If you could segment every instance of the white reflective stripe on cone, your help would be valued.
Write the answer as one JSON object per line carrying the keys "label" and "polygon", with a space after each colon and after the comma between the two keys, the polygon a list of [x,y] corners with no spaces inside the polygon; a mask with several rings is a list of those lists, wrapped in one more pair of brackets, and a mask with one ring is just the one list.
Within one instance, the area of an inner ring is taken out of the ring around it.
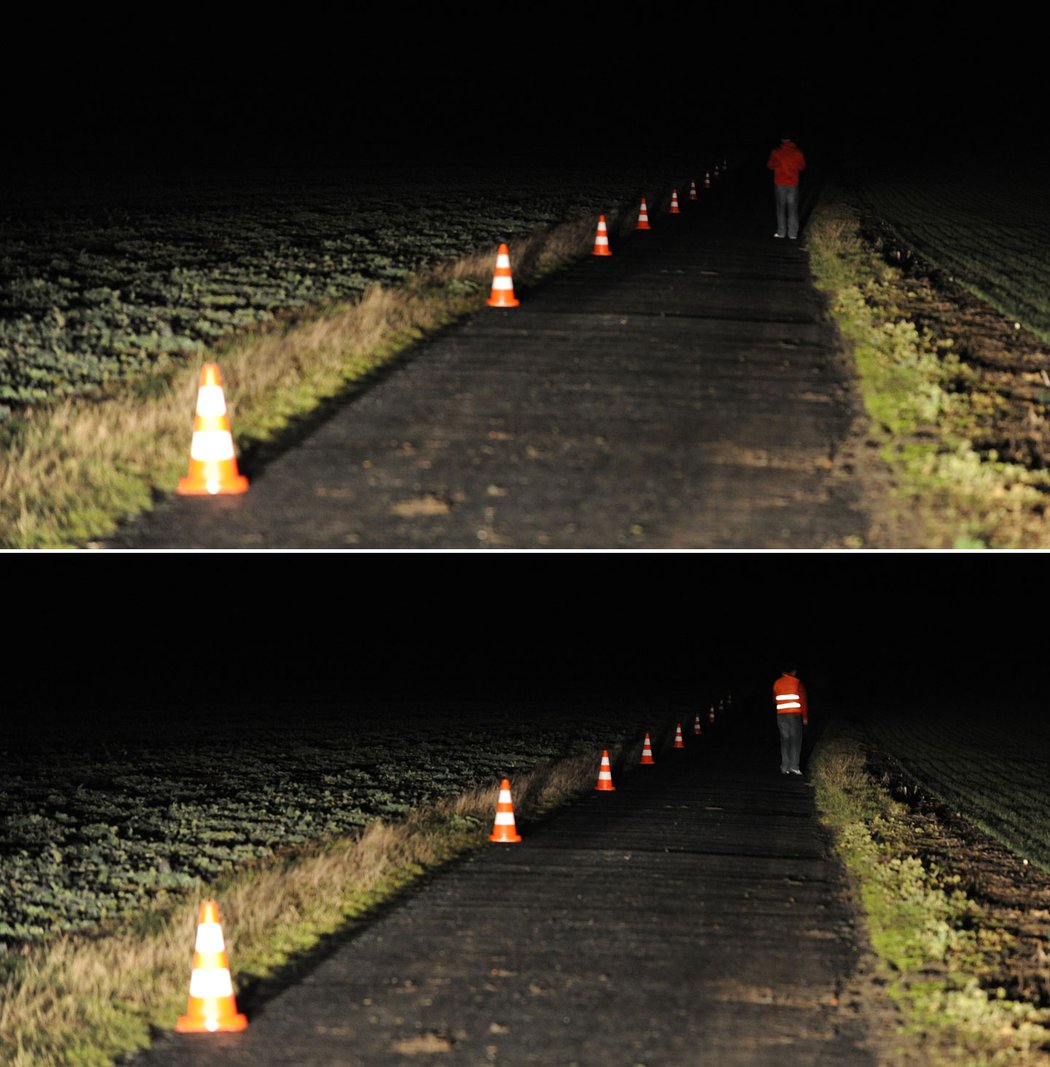
{"label": "white reflective stripe on cone", "polygon": [[797,702],[792,703],[778,705],[778,711],[782,711],[789,708],[796,708],[801,709],[801,704]]}
{"label": "white reflective stripe on cone", "polygon": [[196,414],[205,417],[219,417],[225,415],[227,411],[222,387],[217,385],[207,385],[199,387]]}
{"label": "white reflective stripe on cone", "polygon": [[495,290],[511,290],[513,287],[511,278],[506,276],[496,276],[494,278],[492,288]]}
{"label": "white reflective stripe on cone", "polygon": [[199,953],[218,953],[225,951],[224,939],[221,924],[207,922],[199,924],[196,937],[195,950]]}
{"label": "white reflective stripe on cone", "polygon": [[234,459],[234,450],[231,432],[223,430],[197,430],[192,434],[190,454],[192,459],[198,461],[225,461]]}
{"label": "white reflective stripe on cone", "polygon": [[514,825],[514,819],[513,812],[497,812],[495,819],[495,825]]}
{"label": "white reflective stripe on cone", "polygon": [[228,969],[222,968],[202,968],[192,970],[189,995],[196,999],[203,999],[229,997],[233,996],[232,982]]}

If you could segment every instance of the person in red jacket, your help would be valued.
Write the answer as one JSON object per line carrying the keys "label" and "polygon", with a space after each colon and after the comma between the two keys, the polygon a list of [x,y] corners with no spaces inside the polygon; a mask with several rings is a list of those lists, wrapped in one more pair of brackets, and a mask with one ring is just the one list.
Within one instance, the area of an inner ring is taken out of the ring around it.
{"label": "person in red jacket", "polygon": [[799,766],[801,753],[803,727],[808,725],[808,700],[805,686],[797,676],[797,669],[789,664],[772,686],[776,710],[781,753],[781,774],[802,774]]}
{"label": "person in red jacket", "polygon": [[780,145],[772,150],[766,167],[773,170],[777,222],[776,238],[797,239],[799,228],[799,217],[798,213],[800,174],[807,167],[804,155],[788,134],[782,137]]}

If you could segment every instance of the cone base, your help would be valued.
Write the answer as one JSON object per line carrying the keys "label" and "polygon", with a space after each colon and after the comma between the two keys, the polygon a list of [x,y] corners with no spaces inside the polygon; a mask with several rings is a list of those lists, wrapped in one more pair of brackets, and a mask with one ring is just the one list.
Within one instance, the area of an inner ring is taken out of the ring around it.
{"label": "cone base", "polygon": [[489,834],[489,841],[499,843],[517,843],[522,841],[522,837],[515,833],[511,834],[499,833],[495,833]]}
{"label": "cone base", "polygon": [[516,307],[520,306],[520,301],[513,297],[500,297],[498,298],[491,298],[486,302],[488,307]]}
{"label": "cone base", "polygon": [[596,247],[593,252],[593,255],[598,256],[610,256],[612,255],[611,251],[607,248],[602,248]]}
{"label": "cone base", "polygon": [[595,787],[595,791],[615,791],[615,786],[611,784],[607,783],[600,783]]}
{"label": "cone base", "polygon": [[208,496],[234,494],[241,494],[247,492],[249,485],[247,477],[239,475],[224,475],[217,477],[207,477],[197,474],[180,479],[176,491],[178,495],[204,495]]}
{"label": "cone base", "polygon": [[175,1032],[184,1033],[206,1033],[239,1032],[244,1031],[248,1025],[247,1017],[242,1014],[234,1013],[220,1020],[206,1017],[198,1014],[183,1016],[178,1019],[175,1028]]}
{"label": "cone base", "polygon": [[651,758],[643,758],[640,762],[641,765],[655,765],[655,760]]}
{"label": "cone base", "polygon": [[640,224],[636,226],[636,230],[651,230],[652,227],[648,224]]}

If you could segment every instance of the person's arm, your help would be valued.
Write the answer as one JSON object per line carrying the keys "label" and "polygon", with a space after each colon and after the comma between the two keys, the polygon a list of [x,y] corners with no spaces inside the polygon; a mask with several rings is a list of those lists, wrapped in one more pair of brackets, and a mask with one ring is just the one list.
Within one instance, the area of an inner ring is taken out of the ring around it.
{"label": "person's arm", "polygon": [[808,698],[806,689],[803,683],[799,679],[798,684],[798,693],[802,711],[803,726],[808,726]]}

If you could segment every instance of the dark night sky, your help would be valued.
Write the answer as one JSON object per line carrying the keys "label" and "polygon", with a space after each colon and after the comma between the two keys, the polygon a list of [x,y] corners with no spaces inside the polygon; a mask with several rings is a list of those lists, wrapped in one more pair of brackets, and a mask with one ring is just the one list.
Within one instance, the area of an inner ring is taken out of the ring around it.
{"label": "dark night sky", "polygon": [[55,554],[13,556],[25,589],[51,593],[24,597],[8,631],[6,699],[12,707],[63,702],[70,708],[173,701],[352,701],[360,699],[647,702],[690,699],[714,686],[756,684],[763,690],[789,656],[813,685],[838,699],[902,693],[1016,694],[1042,701],[1050,644],[1039,615],[1047,564],[1042,553],[635,553]]}
{"label": "dark night sky", "polygon": [[140,11],[123,17],[84,7],[56,19],[45,9],[30,15],[17,40],[11,37],[0,80],[6,103],[0,125],[8,172],[37,168],[72,176],[80,168],[190,167],[418,160],[489,162],[580,159],[597,164],[688,154],[698,145],[773,139],[785,124],[826,155],[857,146],[882,157],[922,146],[937,154],[949,145],[965,153],[984,152],[990,142],[1029,151],[1028,124],[1042,119],[1046,93],[1027,73],[1041,59],[1029,9],[999,4],[994,18],[968,19],[944,4],[919,3],[866,6],[800,2],[793,5],[707,4],[691,8],[646,6],[618,14],[609,5],[504,5],[500,3],[332,9],[306,5],[271,16],[232,5]]}

